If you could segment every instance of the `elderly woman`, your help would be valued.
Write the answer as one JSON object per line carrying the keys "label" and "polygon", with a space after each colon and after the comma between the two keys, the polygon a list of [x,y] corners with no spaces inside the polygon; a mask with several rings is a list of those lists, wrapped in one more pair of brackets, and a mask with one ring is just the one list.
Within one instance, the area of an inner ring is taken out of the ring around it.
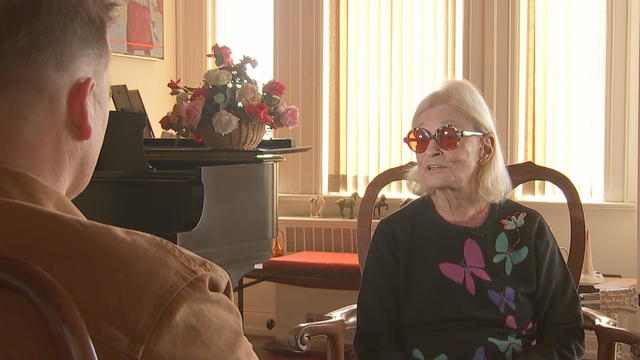
{"label": "elderly woman", "polygon": [[579,359],[583,352],[582,315],[578,296],[553,235],[541,215],[534,210],[505,198],[512,188],[489,109],[479,92],[467,81],[449,81],[418,104],[413,119],[413,128],[404,140],[416,154],[417,166],[413,174],[427,194],[380,221],[373,238],[362,279],[358,302],[358,324],[354,344],[359,360],[388,359],[492,359]]}

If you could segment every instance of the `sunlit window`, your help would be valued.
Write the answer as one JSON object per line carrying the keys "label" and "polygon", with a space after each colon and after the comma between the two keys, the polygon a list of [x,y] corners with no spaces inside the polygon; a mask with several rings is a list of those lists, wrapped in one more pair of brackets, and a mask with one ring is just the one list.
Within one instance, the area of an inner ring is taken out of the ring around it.
{"label": "sunlit window", "polygon": [[[607,21],[606,0],[535,0],[522,3],[520,15],[520,106],[518,145],[518,161],[529,160],[560,171],[569,177],[576,186],[583,201],[599,202],[604,200],[605,168],[605,102]],[[539,183],[522,189],[521,197],[551,200],[564,196],[559,190],[547,183]]]}
{"label": "sunlit window", "polygon": [[259,86],[273,79],[274,67],[273,54],[274,38],[273,21],[274,17],[273,0],[217,0],[215,11],[215,40],[218,44],[230,47],[233,52],[232,56],[237,62],[244,54],[258,60],[258,66],[254,69],[249,68],[249,75],[255,79]]}
{"label": "sunlit window", "polygon": [[[328,161],[324,171],[326,177],[324,192],[351,193],[357,190],[361,195],[372,178],[388,168],[412,161],[415,157],[401,140],[411,127],[413,113],[420,100],[430,92],[438,88],[445,79],[462,77],[462,1],[433,0],[381,1],[357,0],[332,0],[328,10],[330,18],[329,52],[339,53],[339,60],[327,64],[325,71],[329,71],[327,117],[328,134],[323,155]],[[406,184],[395,183],[389,191],[393,193],[407,193]]]}

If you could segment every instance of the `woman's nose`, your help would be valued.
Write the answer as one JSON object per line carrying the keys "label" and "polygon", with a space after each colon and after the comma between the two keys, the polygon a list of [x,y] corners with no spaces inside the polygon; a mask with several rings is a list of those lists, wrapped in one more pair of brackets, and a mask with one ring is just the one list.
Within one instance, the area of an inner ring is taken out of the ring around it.
{"label": "woman's nose", "polygon": [[436,141],[434,140],[436,139],[432,139],[429,143],[425,152],[426,155],[431,157],[441,155],[442,153],[442,149],[438,146]]}

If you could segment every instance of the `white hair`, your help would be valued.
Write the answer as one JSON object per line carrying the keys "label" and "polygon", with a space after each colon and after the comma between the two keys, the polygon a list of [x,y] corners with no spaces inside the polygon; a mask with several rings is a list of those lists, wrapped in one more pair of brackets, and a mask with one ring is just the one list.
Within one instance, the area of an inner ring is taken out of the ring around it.
{"label": "white hair", "polygon": [[[443,83],[440,89],[431,93],[422,100],[417,107],[413,117],[413,122],[426,110],[441,105],[446,105],[464,114],[472,123],[475,131],[486,133],[494,138],[494,151],[492,155],[484,165],[479,166],[476,178],[477,199],[488,202],[500,202],[504,200],[512,189],[511,181],[506,166],[496,129],[494,120],[488,106],[480,93],[473,84],[465,80],[448,80]],[[423,183],[417,164],[409,173],[409,179],[415,182],[414,192],[418,194],[432,193],[433,189],[429,188]]]}

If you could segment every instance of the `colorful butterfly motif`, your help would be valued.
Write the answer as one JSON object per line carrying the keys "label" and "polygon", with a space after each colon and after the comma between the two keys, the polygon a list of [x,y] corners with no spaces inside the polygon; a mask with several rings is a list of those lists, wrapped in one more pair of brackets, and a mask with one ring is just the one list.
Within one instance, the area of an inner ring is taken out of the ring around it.
{"label": "colorful butterfly motif", "polygon": [[491,281],[491,279],[487,272],[484,270],[485,264],[482,252],[477,242],[469,238],[465,240],[464,249],[464,260],[458,264],[448,262],[444,262],[439,264],[440,271],[448,278],[460,284],[464,283],[467,290],[473,295],[475,295],[475,282],[472,276],[472,274],[481,279]]}
{"label": "colorful butterfly motif", "polygon": [[420,350],[416,348],[414,348],[412,352],[412,357],[421,360],[425,360],[424,356]]}
{"label": "colorful butterfly motif", "polygon": [[504,314],[505,305],[510,307],[512,310],[516,310],[515,301],[515,290],[508,285],[504,290],[499,292],[492,289],[488,289],[488,294],[491,300],[494,304],[498,306],[500,312]]}
{"label": "colorful butterfly motif", "polygon": [[516,355],[522,351],[522,342],[520,339],[516,339],[515,335],[509,335],[506,340],[500,340],[493,338],[488,338],[488,341],[494,343],[505,356],[507,360],[511,360],[516,353]]}
{"label": "colorful butterfly motif", "polygon": [[535,325],[534,323],[530,321],[527,325],[521,332],[523,335],[528,334],[526,333],[532,330],[535,329]]}
{"label": "colorful butterfly motif", "polygon": [[522,211],[521,212],[517,212],[510,216],[504,219],[499,220],[503,224],[503,229],[508,230],[518,229],[524,225],[524,219],[526,215],[526,213]]}
{"label": "colorful butterfly motif", "polygon": [[485,348],[483,347],[479,347],[475,352],[473,357],[472,360],[486,360],[485,352]]}
{"label": "colorful butterfly motif", "polygon": [[521,262],[527,257],[528,253],[528,248],[529,247],[525,246],[517,250],[509,247],[508,240],[507,236],[505,232],[501,232],[498,236],[496,240],[495,248],[497,253],[494,257],[493,260],[494,263],[498,263],[505,260],[505,271],[507,275],[511,275],[510,274],[514,265]]}
{"label": "colorful butterfly motif", "polygon": [[[412,352],[412,357],[421,360],[425,360],[425,358],[423,354],[419,349],[415,348],[414,348]],[[432,360],[448,360],[448,359],[447,355],[443,354],[441,354]]]}

